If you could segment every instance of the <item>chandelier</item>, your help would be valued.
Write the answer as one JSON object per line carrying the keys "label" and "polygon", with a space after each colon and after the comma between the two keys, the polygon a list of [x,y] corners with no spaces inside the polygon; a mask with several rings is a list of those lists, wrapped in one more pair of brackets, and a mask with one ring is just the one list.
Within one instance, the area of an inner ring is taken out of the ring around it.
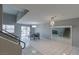
{"label": "chandelier", "polygon": [[50,22],[49,20],[50,26],[54,26],[55,22],[54,23],[54,19],[56,16],[55,17],[51,17],[51,18]]}

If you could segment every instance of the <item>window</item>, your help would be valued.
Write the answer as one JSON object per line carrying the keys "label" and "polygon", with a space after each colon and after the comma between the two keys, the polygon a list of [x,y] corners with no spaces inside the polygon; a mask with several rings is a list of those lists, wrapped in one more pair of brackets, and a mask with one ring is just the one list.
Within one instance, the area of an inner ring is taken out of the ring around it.
{"label": "window", "polygon": [[30,27],[22,26],[21,29],[21,37],[22,39],[29,36],[30,34]]}
{"label": "window", "polygon": [[3,25],[3,30],[5,30],[4,33],[6,31],[10,33],[14,33],[14,25]]}

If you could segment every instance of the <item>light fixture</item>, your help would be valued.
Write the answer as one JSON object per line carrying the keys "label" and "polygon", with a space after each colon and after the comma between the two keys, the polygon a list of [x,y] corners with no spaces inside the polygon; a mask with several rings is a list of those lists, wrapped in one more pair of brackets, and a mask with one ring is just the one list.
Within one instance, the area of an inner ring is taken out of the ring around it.
{"label": "light fixture", "polygon": [[52,26],[55,24],[54,19],[56,16],[55,17],[51,17],[50,24]]}
{"label": "light fixture", "polygon": [[53,21],[51,21],[50,24],[52,26],[56,23]]}
{"label": "light fixture", "polygon": [[36,28],[37,26],[36,25],[32,25],[32,28]]}

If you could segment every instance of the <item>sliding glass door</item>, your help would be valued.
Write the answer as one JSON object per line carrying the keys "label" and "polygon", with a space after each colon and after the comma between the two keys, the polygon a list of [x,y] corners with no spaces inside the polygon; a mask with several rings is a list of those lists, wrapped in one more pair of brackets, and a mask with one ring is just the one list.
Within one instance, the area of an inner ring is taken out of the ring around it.
{"label": "sliding glass door", "polygon": [[[26,48],[29,44],[30,40],[30,26],[21,26],[21,40],[26,43]],[[21,43],[21,45],[22,45],[22,44]]]}

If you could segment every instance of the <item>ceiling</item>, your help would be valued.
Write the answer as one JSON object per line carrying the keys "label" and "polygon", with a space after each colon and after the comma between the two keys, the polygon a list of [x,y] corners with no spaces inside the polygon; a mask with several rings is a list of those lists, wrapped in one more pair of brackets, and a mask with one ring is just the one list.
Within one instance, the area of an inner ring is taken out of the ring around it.
{"label": "ceiling", "polygon": [[[74,5],[72,4],[73,5],[69,4],[70,5],[66,4],[68,5],[63,4],[65,5],[61,4],[60,5],[58,4],[14,4],[10,5],[11,7],[17,10],[24,9],[28,9],[29,11],[25,16],[18,21],[18,23],[25,24],[37,24],[50,22],[48,21],[50,20],[52,16],[56,16],[54,19],[54,21],[67,20],[73,18],[79,18],[79,5],[75,4]],[[17,12],[12,12],[15,13]]]}
{"label": "ceiling", "polygon": [[6,13],[16,15],[17,14],[17,10],[13,9],[10,5],[3,5],[3,12]]}
{"label": "ceiling", "polygon": [[5,3],[3,6],[3,12],[6,13],[14,15],[16,15],[18,11],[22,11],[23,9],[22,8],[18,8],[14,7],[9,4],[6,5]]}

